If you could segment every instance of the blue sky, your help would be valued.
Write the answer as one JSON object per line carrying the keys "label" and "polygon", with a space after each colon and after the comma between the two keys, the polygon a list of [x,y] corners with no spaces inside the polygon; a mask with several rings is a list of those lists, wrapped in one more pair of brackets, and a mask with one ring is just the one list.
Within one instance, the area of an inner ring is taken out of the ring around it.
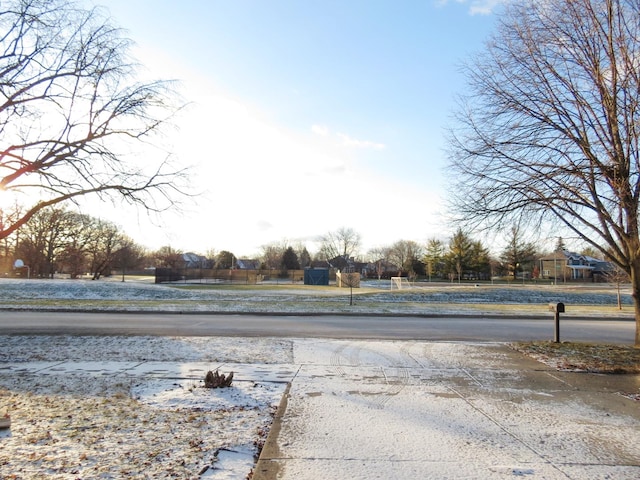
{"label": "blue sky", "polygon": [[110,218],[103,207],[99,215],[116,222],[141,243],[153,249],[167,244],[186,251],[230,250],[240,257],[259,253],[261,245],[273,242],[305,243],[313,251],[317,236],[347,226],[361,233],[364,250],[403,239],[423,242],[432,237],[446,238],[449,234],[442,202],[446,189],[444,129],[450,122],[456,94],[464,93],[464,79],[458,70],[461,62],[481,49],[496,20],[492,11],[500,1],[385,1],[181,0],[104,0],[113,19],[135,43],[133,53],[152,77],[177,79],[190,108],[175,121],[179,130],[168,139],[179,160],[193,168],[193,191],[204,192],[179,213],[167,213],[155,221],[163,228],[154,227],[144,216],[124,209]]}

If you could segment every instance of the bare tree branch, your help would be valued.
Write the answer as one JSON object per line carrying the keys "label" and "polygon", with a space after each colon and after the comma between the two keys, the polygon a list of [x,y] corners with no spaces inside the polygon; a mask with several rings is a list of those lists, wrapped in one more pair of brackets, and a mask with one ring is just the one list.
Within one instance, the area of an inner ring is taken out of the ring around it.
{"label": "bare tree branch", "polygon": [[163,128],[180,107],[173,104],[177,97],[171,82],[155,81],[144,83],[135,80],[137,65],[127,56],[130,43],[99,9],[83,10],[68,0],[11,0],[0,5],[0,51],[0,190],[20,192],[33,201],[16,221],[0,229],[0,239],[8,236],[42,208],[91,194],[105,198],[121,198],[144,209],[159,211],[174,205],[179,197],[185,195],[186,171],[172,167],[171,156],[161,152],[160,161],[135,156],[135,152],[146,142],[152,146]]}
{"label": "bare tree branch", "polygon": [[[640,21],[640,4],[635,0],[517,0],[508,4],[497,32],[487,44],[485,52],[465,67],[471,93],[462,99],[456,116],[457,124],[449,136],[450,166],[454,174],[451,207],[463,224],[483,228],[508,228],[524,218],[532,224],[543,225],[546,221],[562,225],[609,258],[631,276],[636,300],[640,299],[640,243],[638,223],[638,209],[640,205]],[[636,301],[636,344],[640,345],[640,307]]]}

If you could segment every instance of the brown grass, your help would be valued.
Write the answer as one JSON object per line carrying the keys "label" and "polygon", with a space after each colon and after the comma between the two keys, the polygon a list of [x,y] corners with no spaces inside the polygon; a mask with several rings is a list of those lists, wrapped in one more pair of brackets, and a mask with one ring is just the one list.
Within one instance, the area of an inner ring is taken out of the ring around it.
{"label": "brown grass", "polygon": [[580,371],[596,373],[617,374],[640,374],[640,349],[629,346],[568,342],[522,342],[511,344],[514,349],[552,367],[562,370]]}

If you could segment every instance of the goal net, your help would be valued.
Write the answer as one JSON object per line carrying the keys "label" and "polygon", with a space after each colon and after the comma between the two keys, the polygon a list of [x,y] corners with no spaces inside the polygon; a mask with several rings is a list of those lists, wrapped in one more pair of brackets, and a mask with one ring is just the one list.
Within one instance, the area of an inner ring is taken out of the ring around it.
{"label": "goal net", "polygon": [[407,289],[411,288],[411,285],[407,277],[391,277],[391,290],[398,290]]}

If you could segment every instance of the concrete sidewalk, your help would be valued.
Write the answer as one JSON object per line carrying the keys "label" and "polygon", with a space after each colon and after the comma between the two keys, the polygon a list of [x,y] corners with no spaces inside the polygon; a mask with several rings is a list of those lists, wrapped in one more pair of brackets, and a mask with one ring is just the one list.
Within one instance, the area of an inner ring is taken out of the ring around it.
{"label": "concrete sidewalk", "polygon": [[640,404],[624,395],[640,391],[640,375],[600,375],[554,371],[499,344],[481,344],[310,340],[293,358],[300,367],[284,399],[254,473],[253,480],[292,479],[501,479],[515,477],[538,479],[640,479]]}

